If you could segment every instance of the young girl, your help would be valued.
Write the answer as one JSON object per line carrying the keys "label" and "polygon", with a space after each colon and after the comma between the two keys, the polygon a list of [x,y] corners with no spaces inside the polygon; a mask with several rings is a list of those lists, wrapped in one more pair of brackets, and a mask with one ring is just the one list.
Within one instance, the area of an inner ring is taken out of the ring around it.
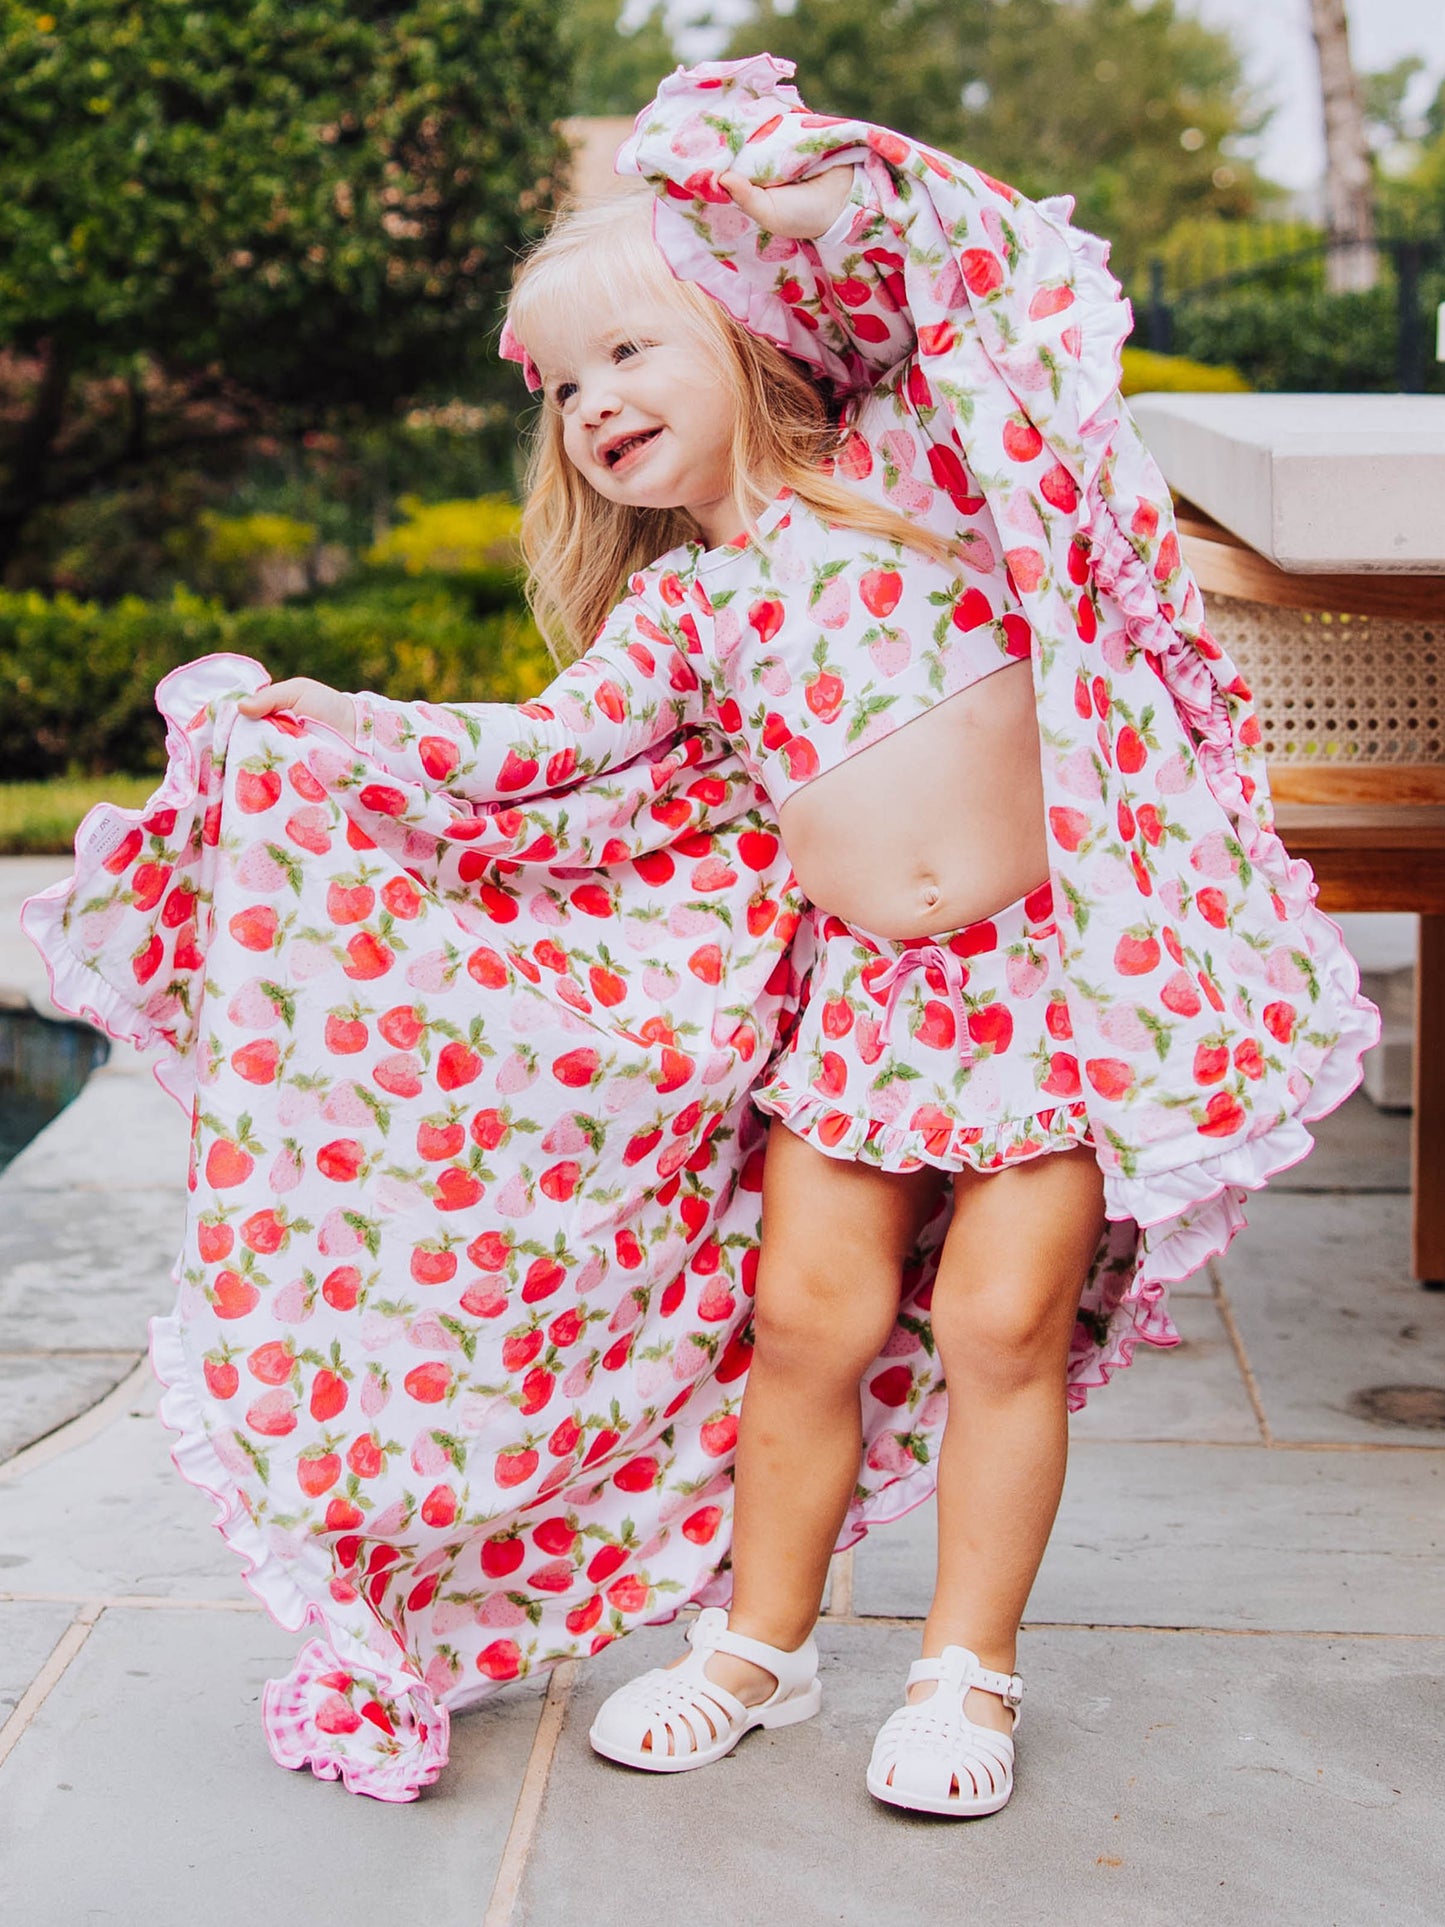
{"label": "young girl", "polygon": [[[1146,1342],[1173,1343],[1163,1290],[1229,1241],[1245,1190],[1309,1149],[1303,1122],[1341,1101],[1375,1029],[1351,963],[1269,828],[1247,692],[1204,632],[1161,487],[1114,393],[1127,313],[1093,243],[986,177],[881,130],[809,115],[768,57],[675,75],[622,156],[660,195],[560,222],[517,279],[508,343],[545,403],[523,532],[540,616],[578,660],[522,709],[398,704],[293,680],[229,700],[222,682],[167,703],[190,755],[184,854],[204,883],[211,1036],[191,1038],[192,964],[154,936],[130,955],[174,974],[154,1021],[197,1056],[197,1259],[156,1349],[185,1470],[223,1496],[226,1530],[273,1611],[327,1628],[266,1703],[275,1754],[386,1798],[409,1798],[444,1758],[445,1712],[478,1690],[701,1598],[688,1657],[615,1693],[591,1734],[604,1755],[662,1772],[708,1765],[752,1727],[805,1719],[819,1704],[812,1631],[833,1546],[939,1490],[939,1582],[905,1703],[878,1736],[867,1785],[887,1803],[953,1816],[996,1811],[1012,1791],[1016,1631],[1059,1499],[1069,1407]],[[266,1206],[241,1225],[250,1254],[292,1238],[356,1260],[278,1295],[250,1259],[217,1274],[235,1172],[299,1117],[317,1094],[332,1141],[280,1137]],[[85,863],[130,881],[130,916],[143,834],[173,836],[165,811],[82,829]],[[80,930],[73,895],[34,932],[114,984],[125,938]],[[331,967],[366,987],[440,927],[454,934],[406,966],[416,1002],[326,1005]],[[224,1319],[246,1319],[247,1370],[283,1388],[237,1421]],[[322,815],[243,847],[240,813],[282,810],[279,771]],[[346,1438],[325,1426],[359,1381],[371,1425],[346,1449],[347,1493],[317,1514]],[[267,950],[268,974],[232,989],[222,931]],[[721,1609],[728,1488],[719,1474],[737,1437],[731,1610]],[[274,1208],[278,1173],[302,1201],[347,1198],[321,1225]],[[230,1037],[267,1013],[290,1034],[285,1056]],[[429,1176],[388,1152],[407,1104]],[[244,897],[291,888],[299,911],[267,922]],[[757,1263],[757,1108],[771,1116]],[[590,917],[644,954],[641,971],[578,925]],[[300,1309],[325,1321],[303,1350],[285,1328]],[[401,1256],[436,1307],[404,1303]],[[440,1482],[418,1508],[406,1471]]]}

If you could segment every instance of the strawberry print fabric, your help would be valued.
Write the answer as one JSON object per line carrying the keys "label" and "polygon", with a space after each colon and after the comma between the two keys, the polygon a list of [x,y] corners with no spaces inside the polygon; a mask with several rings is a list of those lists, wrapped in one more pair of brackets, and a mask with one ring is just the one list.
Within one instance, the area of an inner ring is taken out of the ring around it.
{"label": "strawberry print fabric", "polygon": [[[1069,201],[1029,202],[1001,182],[884,128],[810,113],[788,81],[792,64],[765,55],[682,70],[666,80],[617,158],[619,171],[645,174],[658,193],[653,231],[673,270],[834,383],[857,429],[839,461],[913,514],[933,513],[944,496],[963,517],[992,513],[992,571],[1026,616],[1037,697],[1061,964],[1079,1083],[1105,1179],[1109,1218],[1139,1227],[1135,1292],[1158,1306],[1164,1282],[1188,1275],[1234,1236],[1246,1192],[1309,1152],[1308,1123],[1342,1102],[1379,1027],[1336,926],[1316,911],[1309,867],[1289,858],[1274,830],[1251,694],[1206,628],[1199,589],[1183,563],[1166,486],[1119,396],[1120,350],[1132,320],[1100,241],[1069,226]],[[770,185],[845,163],[855,166],[850,204],[816,245],[761,233],[716,183],[728,168]]]}
{"label": "strawberry print fabric", "polygon": [[[836,381],[852,412],[839,473],[960,537],[961,581],[821,526],[783,496],[745,543],[675,552],[636,577],[590,654],[519,710],[362,701],[355,748],[318,725],[240,719],[235,702],[266,675],[242,657],[192,663],[160,685],[170,769],[145,811],[97,808],[78,834],[76,877],[25,908],[61,1006],[166,1055],[160,1075],[193,1116],[190,1188],[174,1311],[151,1334],[179,1468],[209,1494],[252,1587],[282,1624],[314,1633],[264,1706],[274,1756],[384,1800],[412,1799],[445,1765],[449,1714],[500,1686],[728,1588],[732,1450],[746,1378],[766,1127],[752,1092],[790,1074],[789,1040],[818,938],[777,836],[776,801],[943,694],[1025,653],[1034,661],[1051,828],[1053,929],[1025,903],[1048,992],[1003,983],[1012,1017],[1064,1001],[1036,1087],[1093,1134],[1113,1220],[1087,1288],[1069,1370],[1074,1404],[1146,1342],[1171,1343],[1164,1288],[1229,1242],[1245,1191],[1309,1149],[1308,1123],[1347,1095],[1376,1026],[1351,962],[1272,832],[1247,693],[1208,637],[1158,478],[1117,399],[1117,349],[1128,318],[1096,243],[969,169],[878,129],[809,116],[769,58],[675,75],[622,156],[658,189],[658,238],[674,267]],[[906,1270],[900,1318],[863,1390],[865,1456],[846,1539],[926,1498],[946,1407],[926,1314],[945,1201]],[[841,158],[855,162],[854,202],[821,249],[759,235],[715,186],[725,163],[780,180]]]}
{"label": "strawberry print fabric", "polygon": [[[754,1102],[828,1155],[903,1173],[929,1165],[945,1170],[985,1170],[1090,1141],[1087,1105],[1080,1099],[1068,1001],[1063,989],[1049,883],[994,916],[934,938],[896,941],[878,937],[813,908],[808,915],[815,959],[803,990],[800,1019],[775,1055]],[[1094,1310],[1092,1277],[1082,1305],[1086,1321]]]}
{"label": "strawberry print fabric", "polygon": [[[260,1599],[287,1628],[318,1625],[289,1676],[266,1689],[265,1726],[274,1757],[383,1800],[411,1800],[445,1765],[450,1711],[689,1602],[726,1599],[733,1443],[746,1379],[765,1129],[750,1094],[797,996],[791,945],[803,905],[764,799],[725,740],[692,728],[600,777],[480,814],[435,785],[407,782],[319,725],[241,719],[235,701],[267,680],[259,663],[217,656],[176,671],[159,686],[171,766],[145,811],[98,806],[79,831],[76,876],[26,905],[23,925],[47,959],[56,1004],[162,1055],[160,1079],[192,1115],[189,1200],[173,1315],[152,1322],[152,1353],[180,1471],[216,1501],[216,1520]],[[875,1398],[850,1536],[926,1497],[945,1406],[924,1309],[942,1211],[918,1252]]]}

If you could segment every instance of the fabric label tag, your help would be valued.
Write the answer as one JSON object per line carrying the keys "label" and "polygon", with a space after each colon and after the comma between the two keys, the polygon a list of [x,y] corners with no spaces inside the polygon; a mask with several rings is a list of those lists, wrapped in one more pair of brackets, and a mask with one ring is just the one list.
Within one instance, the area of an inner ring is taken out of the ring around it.
{"label": "fabric label tag", "polygon": [[112,816],[101,821],[87,834],[84,853],[103,862],[117,850],[129,834],[132,826],[121,818]]}

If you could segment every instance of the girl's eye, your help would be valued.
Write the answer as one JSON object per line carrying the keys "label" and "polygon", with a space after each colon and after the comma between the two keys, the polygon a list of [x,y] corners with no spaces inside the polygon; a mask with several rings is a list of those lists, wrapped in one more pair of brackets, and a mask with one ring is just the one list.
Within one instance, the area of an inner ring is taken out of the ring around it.
{"label": "girl's eye", "polygon": [[[610,352],[614,365],[637,354],[652,344],[645,341],[622,340],[615,343]],[[577,384],[569,381],[562,381],[557,384],[551,395],[553,405],[561,409],[577,394]]]}

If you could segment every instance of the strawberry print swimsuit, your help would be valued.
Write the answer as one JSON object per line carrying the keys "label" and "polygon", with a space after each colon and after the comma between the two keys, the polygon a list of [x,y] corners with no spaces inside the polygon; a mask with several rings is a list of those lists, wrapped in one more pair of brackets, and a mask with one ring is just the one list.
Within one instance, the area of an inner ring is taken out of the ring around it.
{"label": "strawberry print swimsuit", "polygon": [[1093,1142],[1086,1106],[1081,1098],[1066,996],[1061,987],[1051,885],[1047,882],[1004,910],[953,932],[899,942],[875,935],[813,908],[797,955],[813,955],[796,1025],[774,1055],[753,1102],[826,1154],[902,1173],[922,1167],[987,1171],[1049,1151]]}
{"label": "strawberry print swimsuit", "polygon": [[[754,1098],[826,1150],[884,1166],[993,1164],[1087,1138],[1103,1171],[1109,1225],[1084,1288],[1068,1366],[1071,1406],[1127,1364],[1137,1343],[1173,1344],[1166,1291],[1230,1243],[1249,1193],[1310,1150],[1309,1125],[1348,1096],[1379,1027],[1338,934],[1275,833],[1250,693],[1209,634],[1160,478],[1116,391],[1129,314],[1097,241],[976,170],[882,128],[809,114],[781,63],[765,55],[670,76],[618,159],[653,186],[655,236],[671,267],[832,384],[849,413],[838,473],[959,542],[958,576],[826,524],[780,496],[744,543],[674,552],[638,574],[591,651],[519,710],[362,701],[358,744],[290,716],[248,721],[236,705],[267,673],[240,656],[188,664],[160,685],[170,764],[143,811],[98,805],[77,834],[76,876],[26,905],[22,921],[50,965],[55,1003],[160,1054],[158,1075],[191,1115],[191,1157],[174,1308],[151,1332],[178,1469],[207,1496],[256,1596],[306,1643],[263,1700],[273,1756],[381,1800],[411,1800],[444,1769],[452,1710],[694,1602],[726,1601],[736,1415],[746,1386],[768,1123]],[[1036,690],[1051,876],[994,920],[920,944],[888,944],[809,910],[778,838],[778,801],[929,705],[1026,656]],[[948,1187],[905,1276],[898,1321],[862,1391],[864,1454],[844,1544],[926,1498],[948,1409],[927,1311]],[[851,204],[817,246],[761,234],[716,184],[725,167],[776,183],[843,162],[855,166]]]}

